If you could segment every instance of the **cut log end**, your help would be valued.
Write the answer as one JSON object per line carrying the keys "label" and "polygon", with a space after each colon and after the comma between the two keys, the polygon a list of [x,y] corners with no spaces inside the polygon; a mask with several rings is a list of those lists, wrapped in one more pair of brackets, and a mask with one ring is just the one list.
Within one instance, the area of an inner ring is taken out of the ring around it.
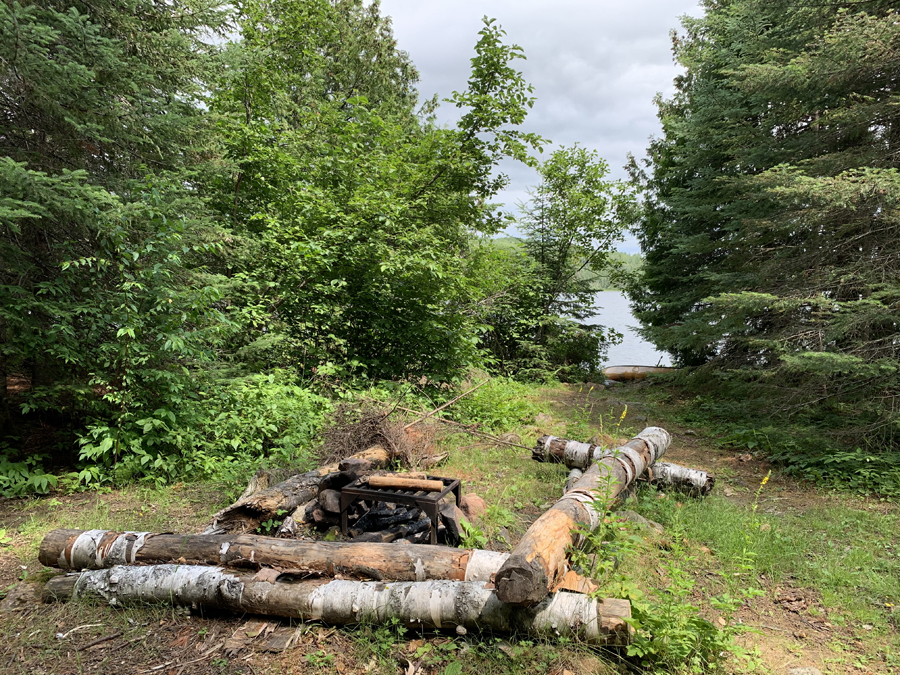
{"label": "cut log end", "polygon": [[502,602],[515,605],[532,605],[538,603],[546,597],[549,584],[548,580],[540,563],[536,560],[529,561],[520,555],[512,555],[497,574],[495,578],[496,595]]}

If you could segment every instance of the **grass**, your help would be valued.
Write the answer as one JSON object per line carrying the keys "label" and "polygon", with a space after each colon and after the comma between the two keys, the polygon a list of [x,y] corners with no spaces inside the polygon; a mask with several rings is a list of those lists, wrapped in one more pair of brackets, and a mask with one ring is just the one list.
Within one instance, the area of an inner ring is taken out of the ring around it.
{"label": "grass", "polygon": [[[649,400],[644,387],[627,387],[612,392],[575,386],[539,387],[496,381],[480,389],[464,407],[453,410],[458,419],[528,446],[542,433],[579,439],[627,437],[635,431],[634,410],[622,415],[623,399],[646,406],[638,412],[674,432],[673,461],[711,464],[719,480],[714,493],[702,501],[646,489],[625,506],[667,527],[661,538],[610,520],[598,537],[607,541],[602,550],[618,550],[619,565],[602,567],[603,594],[628,597],[648,614],[642,621],[666,653],[646,660],[642,672],[706,672],[712,668],[706,661],[676,660],[677,649],[701,638],[711,646],[735,641],[746,658],[725,660],[724,672],[784,673],[783,664],[814,665],[833,671],[900,673],[900,617],[897,581],[900,576],[900,516],[895,504],[811,488],[777,473],[759,490],[768,466],[758,461],[741,463],[703,426],[692,436],[684,434],[675,412]],[[578,644],[492,634],[449,635],[389,625],[334,629],[311,626],[303,632],[302,649],[279,655],[255,655],[250,662],[254,673],[319,673],[324,667],[344,674],[414,672],[423,675],[491,675],[543,672],[623,673],[636,666],[635,658]],[[26,565],[31,576],[41,572],[34,558],[42,536],[54,527],[195,531],[242,486],[189,485],[162,489],[130,488],[105,494],[92,493],[8,502],[0,512],[10,543],[0,554]],[[188,616],[159,608],[122,610],[82,605],[57,606],[21,621],[0,620],[0,669],[4,672],[82,672],[119,666],[100,649],[78,666],[50,636],[81,623],[104,623],[85,632],[81,644],[116,630],[137,638],[135,622],[148,634],[129,661],[145,669],[181,655],[171,642],[187,630],[189,647],[206,641],[208,632],[236,626],[236,621]],[[534,463],[525,449],[487,444],[467,434],[451,433],[439,441],[451,457],[439,472],[462,478],[464,490],[484,497],[489,509],[476,523],[496,550],[509,550],[536,517],[560,496],[568,472],[562,466]],[[219,655],[215,669],[208,660],[184,672],[251,672],[238,660]]]}

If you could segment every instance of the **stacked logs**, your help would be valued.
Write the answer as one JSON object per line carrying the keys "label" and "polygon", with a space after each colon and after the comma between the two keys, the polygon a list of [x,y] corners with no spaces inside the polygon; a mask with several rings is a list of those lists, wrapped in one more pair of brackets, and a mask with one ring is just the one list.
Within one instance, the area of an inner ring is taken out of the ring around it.
{"label": "stacked logs", "polygon": [[48,534],[41,546],[40,561],[46,565],[79,572],[50,579],[43,595],[48,602],[93,596],[117,605],[137,600],[322,621],[337,624],[390,620],[436,628],[454,628],[459,632],[476,627],[553,637],[567,635],[595,644],[622,645],[630,642],[630,604],[623,600],[598,600],[587,595],[597,586],[569,569],[566,553],[577,537],[577,528],[596,528],[602,513],[621,492],[656,463],[670,444],[668,432],[650,427],[616,451],[602,452],[557,439],[540,439],[544,459],[588,456],[590,460],[569,491],[531,526],[511,554],[408,543],[402,547],[379,540],[360,542],[365,518],[384,526],[399,513],[384,514],[372,508],[355,520],[359,535],[349,542],[306,541],[246,534],[247,530],[286,509],[296,524],[304,519],[312,501],[324,510],[334,499],[326,493],[353,475],[377,473],[390,459],[381,447],[328,467],[244,495],[233,505],[219,512],[202,535],[186,535],[125,532],[57,530]]}

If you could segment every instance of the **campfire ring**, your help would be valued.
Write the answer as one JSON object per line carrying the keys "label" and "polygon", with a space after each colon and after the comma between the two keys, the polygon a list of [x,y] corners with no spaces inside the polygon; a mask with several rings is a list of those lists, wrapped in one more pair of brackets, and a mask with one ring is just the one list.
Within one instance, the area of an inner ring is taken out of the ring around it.
{"label": "campfire ring", "polygon": [[430,544],[437,544],[439,506],[442,499],[453,491],[458,507],[461,497],[461,483],[459,479],[433,476],[427,476],[427,479],[441,481],[444,485],[444,489],[439,492],[432,492],[383,488],[373,488],[368,486],[368,477],[360,478],[341,489],[341,530],[345,537],[348,533],[348,516],[349,509],[358,499],[366,499],[371,501],[409,505],[414,505],[427,515],[431,521]]}

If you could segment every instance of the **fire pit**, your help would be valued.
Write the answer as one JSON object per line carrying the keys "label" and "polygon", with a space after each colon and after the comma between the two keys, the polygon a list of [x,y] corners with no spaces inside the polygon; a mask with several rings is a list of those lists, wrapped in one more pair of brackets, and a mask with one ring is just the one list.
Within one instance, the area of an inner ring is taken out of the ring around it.
{"label": "fire pit", "polygon": [[441,500],[453,491],[458,506],[461,494],[461,483],[459,479],[431,476],[427,476],[427,480],[440,482],[444,485],[441,491],[431,491],[370,486],[368,477],[360,478],[342,488],[340,505],[341,513],[341,530],[344,535],[348,535],[348,513],[351,506],[358,500],[363,499],[372,501],[416,506],[429,517],[431,522],[430,543],[437,544],[438,518]]}

